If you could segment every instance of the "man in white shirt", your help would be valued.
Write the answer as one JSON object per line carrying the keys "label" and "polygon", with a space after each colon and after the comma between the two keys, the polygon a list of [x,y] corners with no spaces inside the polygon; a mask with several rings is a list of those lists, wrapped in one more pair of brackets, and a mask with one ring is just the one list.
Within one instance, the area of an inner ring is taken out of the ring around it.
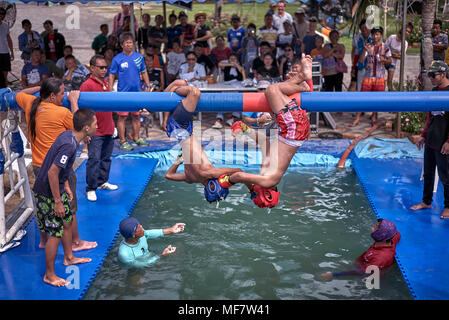
{"label": "man in white shirt", "polygon": [[7,76],[9,71],[11,71],[11,63],[14,59],[14,56],[12,40],[10,36],[8,23],[3,21],[6,15],[6,11],[4,8],[0,8],[0,70],[3,74],[5,80],[5,84],[7,84]]}
{"label": "man in white shirt", "polygon": [[186,54],[186,60],[187,62],[181,65],[180,68],[179,73],[179,77],[181,80],[185,80],[189,82],[193,82],[198,80],[205,81],[206,79],[206,72],[204,66],[198,63],[197,62],[197,58],[194,52],[190,52]]}
{"label": "man in white shirt", "polygon": [[307,33],[309,29],[309,24],[306,18],[305,17],[305,10],[302,8],[298,8],[295,12],[295,20],[292,25],[293,27],[293,32],[296,36],[297,40],[297,42],[295,46],[295,55],[297,56],[301,56],[301,54],[304,50],[302,48],[302,41],[304,37]]}
{"label": "man in white shirt", "polygon": [[273,20],[274,18],[273,25],[278,29],[278,33],[280,34],[284,33],[284,29],[283,25],[284,21],[289,21],[291,25],[293,23],[293,19],[291,15],[287,12],[285,12],[285,2],[281,1],[277,3],[277,6],[278,12],[273,15]]}

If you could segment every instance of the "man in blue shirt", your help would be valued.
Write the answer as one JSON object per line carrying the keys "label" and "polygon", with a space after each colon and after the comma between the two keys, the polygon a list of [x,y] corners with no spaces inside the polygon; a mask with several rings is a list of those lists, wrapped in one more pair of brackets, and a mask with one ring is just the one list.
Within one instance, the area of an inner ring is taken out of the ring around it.
{"label": "man in blue shirt", "polygon": [[36,178],[33,190],[36,200],[36,214],[38,229],[50,234],[45,246],[45,256],[46,270],[43,281],[51,285],[58,287],[66,286],[70,283],[56,275],[54,266],[59,244],[61,239],[64,251],[64,256],[63,265],[70,265],[90,262],[91,258],[81,258],[73,256],[72,247],[72,225],[73,217],[70,206],[73,195],[69,185],[68,180],[74,162],[76,157],[76,152],[79,146],[80,141],[95,134],[97,126],[97,122],[94,111],[90,109],[78,109],[73,116],[73,125],[74,129],[65,131],[59,135],[48,151],[42,165]]}
{"label": "man in blue shirt", "polygon": [[229,29],[227,35],[228,40],[230,47],[232,50],[232,52],[237,53],[240,60],[242,49],[243,51],[242,44],[243,39],[245,36],[245,31],[246,31],[244,27],[240,27],[240,17],[234,14],[231,18],[231,22],[232,28]]}
{"label": "man in blue shirt", "polygon": [[149,250],[147,240],[157,238],[169,234],[183,232],[185,225],[184,223],[177,223],[170,228],[162,229],[158,229],[144,230],[142,226],[137,219],[130,217],[132,218],[126,218],[121,221],[119,228],[121,234],[124,238],[120,245],[118,253],[118,260],[129,267],[136,267],[140,268],[149,266],[159,259],[162,256],[173,253],[175,252],[176,248],[170,245],[159,255],[152,254]]}
{"label": "man in blue shirt", "polygon": [[[112,91],[116,76],[118,79],[118,92],[140,92],[140,78],[141,74],[146,86],[146,91],[149,91],[151,87],[143,56],[139,53],[133,51],[134,45],[134,38],[130,32],[123,32],[120,37],[120,43],[124,51],[113,58],[109,72],[109,90]],[[129,112],[117,112],[118,116],[117,125],[117,129],[120,140],[120,148],[123,150],[130,151],[134,148],[126,141],[125,132],[125,121],[128,116]],[[131,112],[132,120],[132,138],[136,146],[147,146],[148,144],[139,137],[140,125],[140,116],[139,112]]]}
{"label": "man in blue shirt", "polygon": [[45,64],[41,63],[41,56],[43,53],[42,49],[38,48],[33,48],[31,54],[31,60],[28,64],[27,62],[22,69],[21,75],[22,84],[23,88],[27,88],[31,87],[40,86],[44,80],[48,78],[50,74],[48,67]]}

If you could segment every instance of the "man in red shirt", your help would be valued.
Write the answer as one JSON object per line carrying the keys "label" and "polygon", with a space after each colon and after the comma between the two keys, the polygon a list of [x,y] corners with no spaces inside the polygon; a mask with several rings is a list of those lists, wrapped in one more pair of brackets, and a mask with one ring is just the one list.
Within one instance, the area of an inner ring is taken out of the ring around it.
{"label": "man in red shirt", "polygon": [[378,221],[372,229],[371,237],[376,241],[370,246],[371,247],[356,259],[356,269],[340,272],[330,272],[324,273],[320,276],[326,280],[330,279],[335,276],[356,275],[366,275],[366,269],[370,266],[376,266],[382,271],[394,264],[395,260],[394,258],[397,244],[400,240],[400,234],[395,225],[392,221],[384,219],[378,219]]}
{"label": "man in red shirt", "polygon": [[[88,147],[88,159],[86,165],[86,181],[87,185],[86,190],[87,199],[90,201],[97,201],[96,189],[111,190],[116,190],[119,186],[108,183],[111,161],[111,156],[113,149],[114,142],[112,136],[114,132],[115,126],[112,116],[112,112],[96,112],[97,124],[97,129],[95,135],[91,137]],[[84,82],[80,88],[80,91],[108,92],[108,82],[105,77],[108,67],[104,57],[101,55],[94,55],[90,61],[90,65],[91,75],[89,79]]]}

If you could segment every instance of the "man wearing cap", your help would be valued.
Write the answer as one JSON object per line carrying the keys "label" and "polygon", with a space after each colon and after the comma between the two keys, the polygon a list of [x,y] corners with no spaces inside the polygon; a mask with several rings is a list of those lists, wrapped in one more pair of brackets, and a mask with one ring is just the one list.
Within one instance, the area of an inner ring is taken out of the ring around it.
{"label": "man wearing cap", "polygon": [[307,33],[309,29],[309,25],[308,27],[309,22],[305,19],[305,10],[302,8],[298,8],[295,12],[295,20],[292,24],[293,27],[293,31],[296,36],[297,40],[295,51],[296,56],[300,57],[302,52],[302,41],[304,37]]}
{"label": "man wearing cap", "polygon": [[285,4],[282,0],[277,3],[277,6],[278,12],[273,15],[273,25],[278,29],[278,33],[284,33],[284,22],[287,21],[291,24],[293,23],[293,19],[291,15],[287,12],[285,10]]}
{"label": "man wearing cap", "polygon": [[[427,121],[420,138],[417,142],[419,151],[424,145],[424,181],[423,198],[422,202],[411,207],[411,210],[430,209],[433,196],[435,173],[435,168],[437,168],[439,178],[444,186],[444,209],[440,217],[442,219],[449,219],[449,123],[449,113],[444,111],[432,111],[427,113]],[[449,78],[448,80],[449,69],[448,65],[442,61],[438,60],[434,60],[427,71],[432,83],[435,86],[432,91],[449,91]]]}
{"label": "man wearing cap", "polygon": [[173,253],[175,252],[176,248],[170,245],[159,255],[152,254],[149,250],[147,240],[162,237],[168,234],[178,233],[184,231],[185,223],[177,223],[170,228],[162,229],[158,229],[144,230],[142,226],[135,217],[123,219],[120,223],[119,228],[121,234],[124,238],[119,247],[118,256],[119,261],[128,266],[133,267],[141,268],[149,266],[159,259],[162,256]]}
{"label": "man wearing cap", "polygon": [[394,264],[394,259],[396,247],[399,241],[401,236],[395,225],[392,221],[385,219],[378,219],[377,223],[372,229],[371,237],[376,241],[370,246],[371,247],[356,259],[356,269],[340,272],[328,272],[321,274],[322,279],[328,280],[336,276],[359,275],[366,275],[367,269],[370,266],[376,266],[382,271]]}

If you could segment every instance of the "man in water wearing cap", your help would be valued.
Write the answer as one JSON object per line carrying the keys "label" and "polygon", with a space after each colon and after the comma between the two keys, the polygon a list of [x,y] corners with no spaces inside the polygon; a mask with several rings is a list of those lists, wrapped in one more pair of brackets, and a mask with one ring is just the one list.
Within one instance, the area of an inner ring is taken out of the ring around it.
{"label": "man in water wearing cap", "polygon": [[[438,175],[444,187],[444,209],[440,217],[442,219],[449,219],[449,122],[449,113],[444,111],[433,111],[428,113],[427,121],[420,138],[417,142],[417,146],[419,150],[424,146],[424,183],[423,198],[422,202],[411,207],[412,210],[430,209],[433,197],[433,193],[435,176],[435,168],[438,168]],[[434,86],[433,91],[449,91],[449,68],[447,64],[439,60],[434,60],[427,71],[432,83]]]}
{"label": "man in water wearing cap", "polygon": [[340,272],[327,272],[320,275],[325,281],[335,276],[358,275],[364,275],[369,266],[376,266],[382,271],[393,264],[395,260],[394,259],[396,247],[401,238],[400,234],[395,225],[392,221],[384,219],[378,219],[378,221],[372,229],[371,237],[376,241],[370,246],[370,248],[356,259],[356,269]]}
{"label": "man in water wearing cap", "polygon": [[[265,91],[265,95],[273,113],[278,126],[278,137],[271,146],[268,139],[266,147],[262,149],[263,159],[260,171],[260,174],[252,174],[244,172],[237,172],[231,175],[227,180],[231,185],[235,183],[245,183],[249,188],[253,202],[260,207],[273,207],[278,203],[280,194],[277,190],[277,186],[290,164],[291,160],[298,149],[309,136],[310,126],[306,111],[301,109],[297,101],[288,97],[294,93],[310,91],[312,87],[312,57],[302,54],[302,60],[293,63],[292,68],[293,72],[289,73],[286,81],[270,85]],[[258,132],[260,142],[261,138],[262,133]]]}
{"label": "man in water wearing cap", "polygon": [[118,256],[119,261],[128,266],[141,268],[146,267],[152,264],[162,256],[173,253],[175,252],[176,248],[170,245],[159,255],[154,255],[149,252],[147,240],[164,236],[168,234],[178,233],[184,231],[185,223],[177,223],[170,228],[162,229],[158,229],[144,230],[142,226],[137,219],[130,217],[132,218],[126,218],[121,221],[119,227],[121,234],[124,238],[119,247]]}
{"label": "man in water wearing cap", "polygon": [[[231,185],[226,181],[225,176],[242,170],[237,168],[215,168],[209,160],[200,142],[192,135],[193,129],[191,118],[195,110],[200,97],[201,93],[197,88],[188,85],[186,81],[182,80],[174,80],[165,90],[165,92],[173,92],[185,97],[167,119],[167,135],[172,138],[176,137],[181,145],[182,153],[169,169],[166,173],[165,177],[170,180],[177,181],[184,181],[188,183],[200,183],[205,186],[204,191],[206,200],[210,202],[220,201],[226,198],[228,194],[228,189]],[[177,169],[184,161],[184,173],[178,173]]]}

